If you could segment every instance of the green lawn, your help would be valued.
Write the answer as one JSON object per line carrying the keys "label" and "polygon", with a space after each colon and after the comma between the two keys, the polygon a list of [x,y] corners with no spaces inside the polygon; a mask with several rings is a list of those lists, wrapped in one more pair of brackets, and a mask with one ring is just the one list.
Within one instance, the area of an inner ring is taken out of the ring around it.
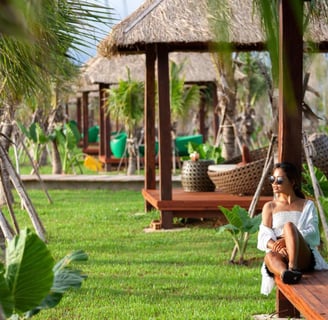
{"label": "green lawn", "polygon": [[[229,265],[228,261],[230,257],[233,244],[228,234],[217,234],[214,228],[206,224],[200,225],[194,224],[179,231],[145,233],[144,229],[149,226],[151,220],[159,217],[157,212],[145,214],[143,200],[140,192],[128,191],[90,190],[50,190],[54,204],[48,204],[46,196],[39,190],[29,190],[29,195],[46,229],[49,246],[56,261],[73,250],[82,249],[89,255],[89,261],[74,266],[84,271],[88,277],[80,290],[68,292],[57,307],[41,313],[34,319],[81,319],[85,320],[116,319],[122,320],[145,319],[251,319],[254,314],[274,313],[275,292],[268,297],[260,295],[260,270],[263,254],[256,249],[256,235],[251,237],[246,256],[249,262],[248,266]],[[27,214],[21,211],[18,202],[15,206],[15,211],[22,227],[30,224]]]}

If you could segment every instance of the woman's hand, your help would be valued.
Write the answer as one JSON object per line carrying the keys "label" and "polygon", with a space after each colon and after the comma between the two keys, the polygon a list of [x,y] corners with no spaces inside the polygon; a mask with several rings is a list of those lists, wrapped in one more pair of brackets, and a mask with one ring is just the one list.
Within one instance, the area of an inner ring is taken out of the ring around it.
{"label": "woman's hand", "polygon": [[274,242],[274,243],[272,247],[272,251],[275,252],[280,253],[282,255],[287,257],[288,255],[286,247],[285,239],[283,238],[281,238]]}

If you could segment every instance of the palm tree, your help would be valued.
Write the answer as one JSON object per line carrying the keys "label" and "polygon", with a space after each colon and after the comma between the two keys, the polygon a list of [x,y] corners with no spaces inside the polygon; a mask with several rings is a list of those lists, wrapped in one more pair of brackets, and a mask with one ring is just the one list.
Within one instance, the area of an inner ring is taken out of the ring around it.
{"label": "palm tree", "polygon": [[213,60],[216,67],[218,83],[217,82],[218,98],[219,102],[217,107],[221,117],[219,132],[216,142],[217,147],[220,143],[220,138],[223,137],[222,156],[226,159],[230,159],[235,156],[235,142],[236,134],[234,124],[234,120],[236,112],[236,100],[237,86],[234,77],[234,67],[231,52],[227,51],[225,52],[213,53]]}
{"label": "palm tree", "polygon": [[[1,2],[0,29],[2,36],[0,40],[0,79],[2,84],[0,90],[0,102],[2,106],[6,105],[10,110],[8,122],[13,122],[15,114],[20,105],[28,106],[35,105],[39,108],[41,94],[49,112],[53,113],[61,102],[59,94],[65,83],[73,78],[78,72],[77,62],[71,52],[81,49],[82,44],[86,47],[93,45],[93,40],[97,40],[101,33],[99,33],[103,23],[111,23],[108,13],[108,8],[85,1],[62,0],[58,1],[51,0],[33,1],[18,0],[5,5]],[[100,27],[93,27],[95,21]],[[95,28],[99,35],[95,36]],[[6,24],[7,20],[12,22]]]}
{"label": "palm tree", "polygon": [[170,102],[171,110],[172,122],[184,120],[188,117],[188,112],[192,106],[199,103],[200,97],[200,88],[196,85],[186,86],[184,77],[182,73],[185,63],[177,64],[173,61],[170,61]]}
{"label": "palm tree", "polygon": [[[42,102],[50,109],[56,109],[60,102],[58,95],[64,83],[71,79],[78,71],[74,58],[70,53],[70,50],[80,50],[79,45],[83,44],[87,46],[93,45],[92,40],[97,39],[94,32],[93,22],[111,23],[107,8],[81,0],[39,0],[33,1],[17,0],[9,2],[4,0],[0,4],[0,30],[1,34],[0,41],[0,100],[1,112],[1,123],[6,122],[6,133],[10,136],[8,125],[12,124],[15,119],[17,110],[21,107],[35,106],[40,107],[40,97],[43,97]],[[6,177],[5,168],[2,168],[3,176]],[[8,184],[6,189],[11,190]]]}
{"label": "palm tree", "polygon": [[108,89],[108,105],[107,112],[110,113],[113,118],[124,124],[124,129],[126,130],[128,137],[126,146],[126,150],[128,151],[129,160],[128,165],[127,174],[131,175],[135,173],[137,166],[137,153],[136,130],[143,116],[144,98],[144,83],[136,81],[131,78],[130,70],[127,68],[128,79],[125,81],[120,79],[118,86]]}
{"label": "palm tree", "polygon": [[170,61],[170,102],[172,121],[171,127],[172,139],[173,170],[175,170],[175,166],[176,162],[175,158],[176,152],[175,140],[176,136],[176,125],[178,121],[183,123],[186,119],[190,118],[189,111],[193,105],[199,104],[200,98],[200,87],[197,85],[186,86],[184,77],[182,73],[185,63],[177,64],[173,61]]}

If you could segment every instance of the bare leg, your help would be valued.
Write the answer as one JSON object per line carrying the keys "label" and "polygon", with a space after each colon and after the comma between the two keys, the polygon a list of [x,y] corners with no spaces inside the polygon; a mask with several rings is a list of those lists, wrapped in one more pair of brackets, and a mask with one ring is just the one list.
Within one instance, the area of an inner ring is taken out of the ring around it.
{"label": "bare leg", "polygon": [[289,259],[288,265],[289,269],[295,269],[306,270],[309,268],[311,261],[311,251],[307,244],[295,225],[289,222],[285,224],[284,229],[284,234],[287,252],[288,252],[288,261]]}
{"label": "bare leg", "polygon": [[311,261],[311,252],[309,248],[304,239],[294,224],[289,222],[284,226],[284,230],[283,232],[288,256],[277,252],[269,252],[265,257],[265,263],[269,270],[276,275],[281,276],[284,282],[289,283],[295,283],[301,279],[301,273],[292,270],[298,269],[303,270],[307,270],[310,265]]}
{"label": "bare leg", "polygon": [[267,267],[273,274],[280,276],[288,267],[287,261],[286,258],[279,253],[277,252],[268,252],[265,256],[264,260]]}

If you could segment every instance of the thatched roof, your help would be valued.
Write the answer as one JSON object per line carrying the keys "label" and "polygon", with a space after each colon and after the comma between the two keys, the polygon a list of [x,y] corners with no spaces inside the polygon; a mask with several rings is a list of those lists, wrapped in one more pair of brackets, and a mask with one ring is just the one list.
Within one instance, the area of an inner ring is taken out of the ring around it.
{"label": "thatched roof", "polygon": [[85,67],[82,74],[86,81],[91,84],[100,83],[113,84],[117,84],[121,80],[128,80],[128,68],[130,72],[131,79],[138,81],[144,81],[145,77],[145,57],[142,53],[141,55],[132,55],[116,56],[109,59],[103,57],[99,55],[96,56],[92,64]]}
{"label": "thatched roof", "polygon": [[[109,59],[98,55],[84,65],[82,69],[82,81],[83,85],[81,87],[88,91],[87,89],[98,83],[116,84],[121,80],[128,80],[127,67],[130,71],[131,80],[144,81],[145,77],[145,57],[143,53],[139,55],[129,55],[115,56]],[[169,59],[178,64],[184,64],[182,72],[186,82],[211,82],[216,80],[215,68],[209,53],[179,53],[175,52],[170,54]]]}
{"label": "thatched roof", "polygon": [[[114,27],[111,32],[98,46],[99,53],[107,58],[120,52],[133,53],[145,52],[146,44],[167,43],[170,51],[208,51],[215,46],[228,42],[237,50],[260,50],[264,48],[265,39],[259,17],[254,13],[253,0],[230,0],[228,7],[221,8],[214,14],[212,9],[208,10],[208,0],[147,0],[129,16]],[[327,47],[328,33],[328,26],[325,20],[321,23],[316,20],[310,27],[305,39],[310,39],[316,43],[320,43]],[[228,32],[218,32],[214,34],[213,30],[219,30],[213,27],[217,22],[222,19],[222,15],[218,18],[221,11],[225,11],[225,25],[229,25]],[[217,0],[217,7],[222,6],[223,1]]]}
{"label": "thatched roof", "polygon": [[211,82],[216,81],[216,72],[215,66],[211,57],[211,54],[206,52],[202,53],[194,52],[173,52],[169,54],[169,60],[173,61],[178,64],[183,64],[182,74],[184,78],[186,83],[192,83]]}

